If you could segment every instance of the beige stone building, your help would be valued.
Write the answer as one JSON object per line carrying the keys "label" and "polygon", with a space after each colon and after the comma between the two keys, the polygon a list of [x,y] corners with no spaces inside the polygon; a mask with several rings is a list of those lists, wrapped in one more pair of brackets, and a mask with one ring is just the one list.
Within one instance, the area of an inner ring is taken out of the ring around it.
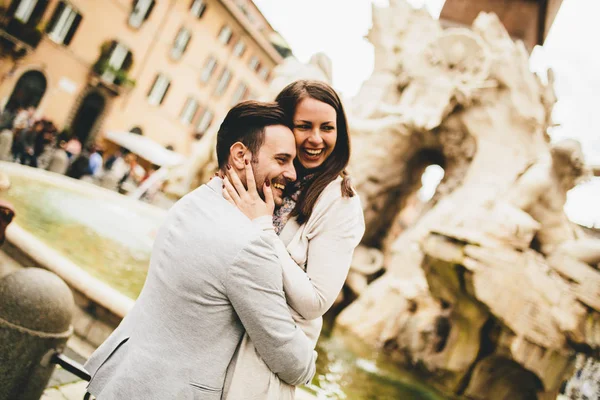
{"label": "beige stone building", "polygon": [[38,115],[53,120],[57,126],[68,129],[84,141],[94,141],[105,131],[133,131],[147,136],[182,153],[188,153],[193,142],[218,123],[231,106],[244,99],[258,97],[266,91],[272,70],[290,50],[274,45],[276,33],[251,0],[0,0],[0,46],[3,56],[0,60],[0,107],[12,101],[37,107]]}

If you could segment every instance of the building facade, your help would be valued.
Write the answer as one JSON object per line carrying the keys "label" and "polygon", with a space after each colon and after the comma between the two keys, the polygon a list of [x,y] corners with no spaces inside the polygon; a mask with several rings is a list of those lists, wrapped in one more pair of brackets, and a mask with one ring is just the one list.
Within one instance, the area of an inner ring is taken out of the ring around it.
{"label": "building facade", "polygon": [[275,32],[251,0],[0,0],[0,43],[3,56],[0,60],[0,106],[12,101],[25,106],[36,106],[39,115],[54,121],[57,126],[65,128],[85,142],[95,141],[103,131],[130,131],[145,135],[184,154],[188,153],[193,143],[219,122],[231,106],[245,99],[258,97],[267,92],[271,70],[287,55],[270,41]]}

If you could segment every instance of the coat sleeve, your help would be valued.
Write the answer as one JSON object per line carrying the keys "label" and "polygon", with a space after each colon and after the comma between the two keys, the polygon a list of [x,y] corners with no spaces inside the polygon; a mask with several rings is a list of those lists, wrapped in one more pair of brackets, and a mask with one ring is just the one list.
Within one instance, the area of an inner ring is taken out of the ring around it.
{"label": "coat sleeve", "polygon": [[315,357],[312,344],[302,331],[294,322],[287,306],[283,289],[282,272],[274,249],[262,236],[250,242],[236,257],[233,263],[228,269],[225,284],[227,295],[256,349],[269,368],[284,381],[291,385],[307,384],[315,374]]}

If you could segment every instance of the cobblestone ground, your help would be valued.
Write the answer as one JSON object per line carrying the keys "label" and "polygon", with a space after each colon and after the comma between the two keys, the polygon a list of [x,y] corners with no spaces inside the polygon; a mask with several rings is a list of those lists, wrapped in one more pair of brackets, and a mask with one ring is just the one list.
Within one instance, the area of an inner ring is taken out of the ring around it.
{"label": "cobblestone ground", "polygon": [[[47,388],[40,400],[82,400],[86,390],[87,382],[82,380],[76,376],[61,368],[57,367],[50,380]],[[81,342],[76,338],[69,340],[69,347],[65,350],[64,354],[68,357],[79,363],[84,364],[86,357],[79,353],[88,353],[91,349]]]}
{"label": "cobblestone ground", "polygon": [[83,399],[87,382],[83,381],[73,383],[65,384],[57,387],[51,388],[46,389],[44,393],[41,398],[41,400],[79,400]]}

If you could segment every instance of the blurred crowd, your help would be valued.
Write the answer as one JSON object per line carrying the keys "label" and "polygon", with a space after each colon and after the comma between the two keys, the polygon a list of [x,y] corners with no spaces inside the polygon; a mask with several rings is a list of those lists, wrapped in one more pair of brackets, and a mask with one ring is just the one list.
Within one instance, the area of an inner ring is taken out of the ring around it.
{"label": "blurred crowd", "polygon": [[[124,193],[132,191],[153,173],[155,169],[151,166],[146,169],[139,165],[136,155],[128,152],[124,149],[118,149],[110,154],[105,155],[101,146],[94,144],[83,146],[79,139],[74,133],[64,130],[60,132],[52,121],[44,118],[37,118],[35,107],[29,107],[25,108],[18,105],[9,103],[0,114],[0,161],[10,161],[91,182],[106,188]],[[150,200],[155,191],[146,192],[143,200]]]}

